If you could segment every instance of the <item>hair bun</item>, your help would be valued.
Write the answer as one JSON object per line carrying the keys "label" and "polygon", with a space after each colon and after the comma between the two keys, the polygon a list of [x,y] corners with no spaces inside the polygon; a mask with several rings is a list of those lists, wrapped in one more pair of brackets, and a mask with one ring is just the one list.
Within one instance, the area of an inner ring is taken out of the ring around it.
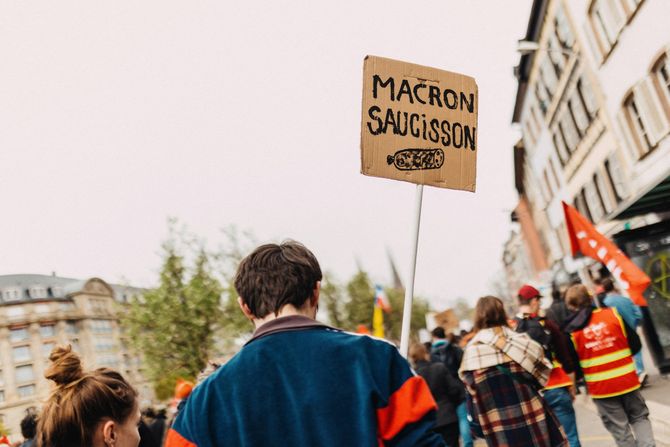
{"label": "hair bun", "polygon": [[46,371],[44,376],[48,379],[54,381],[57,385],[62,386],[66,385],[83,377],[83,372],[80,358],[76,353],[72,352],[72,348],[69,344],[67,347],[60,346],[53,349],[49,357],[49,359],[52,363]]}

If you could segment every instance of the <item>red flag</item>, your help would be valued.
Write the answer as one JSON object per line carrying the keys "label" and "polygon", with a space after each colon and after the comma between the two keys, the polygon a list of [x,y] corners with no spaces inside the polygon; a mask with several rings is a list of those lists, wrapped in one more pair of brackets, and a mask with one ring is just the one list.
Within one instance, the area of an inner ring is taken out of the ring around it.
{"label": "red flag", "polygon": [[1,438],[0,436],[0,445],[5,445],[5,444],[9,446],[11,444],[9,440],[6,436],[2,436]]}
{"label": "red flag", "polygon": [[627,291],[633,302],[640,306],[646,306],[647,302],[643,296],[643,292],[651,282],[650,278],[627,257],[621,251],[613,242],[598,232],[588,219],[583,216],[574,208],[562,202],[573,257],[579,252],[583,255],[602,262],[612,274]]}

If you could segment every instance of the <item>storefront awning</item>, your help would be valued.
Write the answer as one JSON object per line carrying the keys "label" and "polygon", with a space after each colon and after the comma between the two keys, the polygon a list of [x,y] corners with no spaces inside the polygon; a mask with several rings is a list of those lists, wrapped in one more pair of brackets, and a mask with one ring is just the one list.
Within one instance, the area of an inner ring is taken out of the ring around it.
{"label": "storefront awning", "polygon": [[650,213],[670,212],[670,174],[665,179],[648,190],[639,194],[634,198],[626,202],[617,210],[612,214],[612,218],[620,219],[626,219]]}

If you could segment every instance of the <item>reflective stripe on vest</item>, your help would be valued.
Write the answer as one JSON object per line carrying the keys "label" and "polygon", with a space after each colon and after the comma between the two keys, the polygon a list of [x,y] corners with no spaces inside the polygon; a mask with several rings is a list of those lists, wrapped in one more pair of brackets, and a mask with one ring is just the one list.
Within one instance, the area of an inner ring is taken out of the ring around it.
{"label": "reflective stripe on vest", "polygon": [[594,398],[600,398],[611,397],[628,393],[640,387],[628,342],[625,333],[625,328],[621,319],[615,309],[611,308],[593,309],[590,321],[583,329],[572,333],[572,337],[584,375],[589,393]]}
{"label": "reflective stripe on vest", "polygon": [[580,361],[580,366],[583,368],[587,368],[597,366],[622,359],[628,356],[633,356],[629,348],[626,348],[619,351],[614,352],[606,355],[586,360]]}

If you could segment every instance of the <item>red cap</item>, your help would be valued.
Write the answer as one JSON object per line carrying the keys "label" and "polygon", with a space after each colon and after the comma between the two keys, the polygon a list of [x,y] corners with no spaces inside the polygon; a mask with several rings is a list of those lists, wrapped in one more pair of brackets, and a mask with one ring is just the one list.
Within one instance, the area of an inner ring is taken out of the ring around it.
{"label": "red cap", "polygon": [[534,298],[538,298],[542,296],[539,291],[534,287],[527,284],[524,284],[519,290],[517,295],[520,300],[529,301]]}

